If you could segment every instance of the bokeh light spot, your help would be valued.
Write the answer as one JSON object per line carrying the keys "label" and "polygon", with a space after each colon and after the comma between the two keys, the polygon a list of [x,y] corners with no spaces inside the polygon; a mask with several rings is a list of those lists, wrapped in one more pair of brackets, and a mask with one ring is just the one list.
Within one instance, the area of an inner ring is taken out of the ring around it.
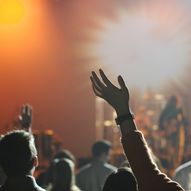
{"label": "bokeh light spot", "polygon": [[23,19],[24,15],[24,6],[20,0],[0,0],[0,24],[15,24],[19,22]]}

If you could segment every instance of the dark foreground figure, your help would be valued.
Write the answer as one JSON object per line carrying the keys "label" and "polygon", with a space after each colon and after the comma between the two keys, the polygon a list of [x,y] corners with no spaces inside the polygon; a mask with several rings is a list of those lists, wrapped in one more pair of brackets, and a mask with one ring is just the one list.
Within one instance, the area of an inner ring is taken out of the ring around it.
{"label": "dark foreground figure", "polygon": [[116,172],[115,172],[109,175],[106,181],[104,186],[103,191],[118,191],[116,190],[123,191],[138,191],[137,183],[135,178],[133,174],[130,170],[131,169],[125,168],[121,168]]}
{"label": "dark foreground figure", "polygon": [[0,189],[0,191],[45,191],[45,190],[38,186],[33,176],[33,171],[34,173],[35,168],[38,164],[37,152],[34,143],[34,138],[32,134],[23,130],[17,130],[6,134],[6,135],[1,138],[0,143],[0,163],[7,177],[6,181]]}

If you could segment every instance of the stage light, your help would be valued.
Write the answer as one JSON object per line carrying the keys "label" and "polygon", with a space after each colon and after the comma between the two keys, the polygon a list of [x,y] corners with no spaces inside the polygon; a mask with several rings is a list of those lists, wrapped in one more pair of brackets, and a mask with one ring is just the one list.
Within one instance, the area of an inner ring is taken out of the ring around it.
{"label": "stage light", "polygon": [[181,75],[185,68],[189,63],[191,58],[190,54],[191,48],[191,44],[190,23],[191,15],[187,12],[176,2],[176,4],[168,3],[163,3],[158,0],[158,3],[154,2],[152,4],[146,3],[138,3],[124,11],[124,8],[116,9],[116,20],[108,19],[100,19],[100,21],[102,28],[96,31],[96,30],[90,33],[96,41],[88,43],[86,54],[90,57],[91,56],[98,61],[98,64],[102,63],[103,64],[112,71],[117,74],[119,73],[125,77],[130,84],[135,85],[141,88],[154,87],[164,85],[168,80],[177,79],[177,76]]}
{"label": "stage light", "polygon": [[20,1],[22,0],[0,0],[0,24],[15,24],[19,22],[23,19],[24,15],[24,6],[22,2]]}
{"label": "stage light", "polygon": [[[161,33],[166,29],[159,25],[154,21],[150,19],[145,18],[138,14],[128,15],[124,16],[118,24],[111,25],[110,29],[106,32],[100,36],[102,42],[100,44],[97,48],[97,52],[103,63],[108,65],[112,67],[116,71],[124,75],[128,75],[133,84],[138,82],[138,86],[153,85],[158,83],[163,82],[168,79],[172,79],[177,73],[183,69],[183,65],[187,64],[190,57],[188,48],[190,48],[185,41],[185,33],[179,34],[170,38],[167,30],[165,35]],[[156,35],[154,30],[158,28],[157,34]]]}

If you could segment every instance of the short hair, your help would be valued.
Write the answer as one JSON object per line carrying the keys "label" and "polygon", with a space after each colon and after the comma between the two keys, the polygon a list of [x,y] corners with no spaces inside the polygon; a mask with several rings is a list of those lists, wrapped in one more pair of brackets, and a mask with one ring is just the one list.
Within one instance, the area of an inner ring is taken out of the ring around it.
{"label": "short hair", "polygon": [[37,155],[37,151],[34,143],[34,139],[33,135],[23,130],[17,130],[9,132],[0,139],[0,164],[2,167],[7,176],[13,176],[24,175],[28,173],[32,170],[33,166],[33,160]]}
{"label": "short hair", "polygon": [[133,174],[129,168],[125,168],[125,167],[123,168],[119,168],[117,172],[114,172],[108,176],[104,185],[103,190],[104,191],[116,191],[120,190],[120,191],[124,190],[129,191],[138,191],[137,181],[136,180]]}
{"label": "short hair", "polygon": [[108,141],[104,140],[100,140],[100,141],[95,142],[92,147],[92,153],[94,157],[98,157],[102,154],[104,153],[108,153],[111,148],[111,143]]}

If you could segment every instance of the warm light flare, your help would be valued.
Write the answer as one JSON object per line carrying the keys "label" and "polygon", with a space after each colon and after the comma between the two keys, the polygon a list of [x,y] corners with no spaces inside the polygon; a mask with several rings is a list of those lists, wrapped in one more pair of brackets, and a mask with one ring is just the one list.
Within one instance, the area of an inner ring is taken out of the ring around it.
{"label": "warm light flare", "polygon": [[96,46],[95,51],[104,64],[108,65],[113,68],[116,72],[120,73],[125,76],[128,75],[128,79],[132,82],[130,83],[144,87],[148,85],[150,86],[165,82],[166,80],[171,79],[181,71],[186,64],[189,64],[191,47],[188,43],[188,33],[185,31],[178,32],[176,35],[171,35],[173,31],[178,30],[174,27],[170,30],[156,21],[146,17],[138,13],[134,13],[130,14],[126,13],[128,14],[122,16],[119,23],[111,23],[108,30],[104,33],[100,33],[99,38],[101,39],[101,43]]}
{"label": "warm light flare", "polygon": [[[6,72],[21,73],[25,76],[25,70],[27,69],[33,70],[33,68],[42,67],[33,60],[40,58],[43,53],[47,51],[48,44],[51,43],[47,37],[51,32],[49,34],[50,28],[53,28],[51,24],[47,19],[49,14],[47,12],[45,3],[41,1],[27,0],[0,0],[0,59],[1,75],[6,76]],[[4,17],[5,13],[7,17]],[[8,12],[5,11],[8,10]]]}
{"label": "warm light flare", "polygon": [[191,37],[190,33],[191,29],[190,25],[191,21],[191,14],[186,8],[185,3],[181,3],[175,0],[173,4],[170,0],[164,3],[160,1],[144,2],[138,1],[125,9],[124,7],[115,7],[116,19],[108,18],[101,19],[98,21],[102,27],[98,29],[88,29],[88,35],[92,37],[93,40],[86,43],[84,49],[87,57],[92,58],[92,63],[95,59],[96,64],[103,64],[118,74],[119,73],[125,77],[127,76],[128,82],[141,88],[154,87],[164,85],[169,80],[179,79],[177,78],[182,73],[185,67],[191,62],[191,58],[190,54],[191,50]]}
{"label": "warm light flare", "polygon": [[15,24],[19,22],[23,19],[24,15],[24,6],[20,0],[0,0],[0,24]]}

